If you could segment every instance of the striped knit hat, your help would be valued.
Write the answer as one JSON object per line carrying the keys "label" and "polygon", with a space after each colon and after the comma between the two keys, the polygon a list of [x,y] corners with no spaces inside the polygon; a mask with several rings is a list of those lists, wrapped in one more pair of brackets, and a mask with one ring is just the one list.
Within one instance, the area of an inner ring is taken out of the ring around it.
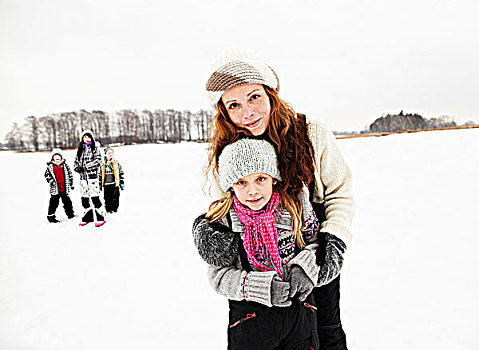
{"label": "striped knit hat", "polygon": [[261,139],[254,139],[244,138],[226,146],[220,154],[218,168],[220,186],[225,193],[239,178],[255,173],[265,173],[273,177],[274,179],[281,180],[276,153],[274,148],[268,141]]}
{"label": "striped knit hat", "polygon": [[218,57],[212,67],[212,72],[206,84],[207,95],[213,107],[216,109],[218,102],[225,91],[230,88],[249,83],[256,84],[262,84],[279,91],[279,81],[278,77],[271,67],[259,59],[252,51],[241,48],[228,48]]}

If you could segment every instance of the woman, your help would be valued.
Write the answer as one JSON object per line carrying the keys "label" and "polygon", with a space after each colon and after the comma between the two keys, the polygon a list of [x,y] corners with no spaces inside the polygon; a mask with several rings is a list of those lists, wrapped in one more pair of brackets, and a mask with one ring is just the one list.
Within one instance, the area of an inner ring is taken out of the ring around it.
{"label": "woman", "polygon": [[[320,268],[317,284],[312,293],[318,306],[318,335],[322,349],[346,349],[346,338],[341,324],[339,310],[339,275],[343,260],[342,256],[351,240],[350,226],[353,214],[352,185],[351,173],[343,158],[332,133],[323,121],[310,119],[295,113],[291,107],[278,97],[279,79],[275,72],[250,51],[242,49],[227,49],[216,61],[206,86],[208,98],[217,112],[214,118],[213,132],[210,142],[207,172],[211,175],[217,198],[221,196],[222,191],[218,184],[218,158],[224,147],[245,136],[253,136],[266,139],[274,145],[278,157],[280,172],[286,190],[296,199],[305,185],[310,187],[310,197],[318,219],[322,220],[319,241],[324,243],[317,249],[317,264],[321,267],[333,265],[332,269]],[[209,263],[221,266],[223,257],[229,260],[237,253],[230,240],[222,236],[214,235],[215,228],[213,224],[210,228],[199,232],[194,230],[195,242],[207,242],[209,244],[197,245],[200,255],[209,257]],[[327,281],[334,278],[330,283],[321,286],[321,281]],[[205,228],[208,223],[206,218],[204,224],[195,226]],[[202,239],[196,239],[202,234]]]}
{"label": "woman", "polygon": [[80,184],[82,205],[85,210],[85,213],[79,226],[85,226],[91,222],[95,222],[95,226],[99,227],[105,224],[104,215],[99,210],[102,206],[100,198],[99,180],[100,166],[102,158],[101,156],[101,152],[94,139],[93,134],[89,129],[82,132],[80,143],[78,145],[77,154],[74,163],[74,170],[80,174]]}

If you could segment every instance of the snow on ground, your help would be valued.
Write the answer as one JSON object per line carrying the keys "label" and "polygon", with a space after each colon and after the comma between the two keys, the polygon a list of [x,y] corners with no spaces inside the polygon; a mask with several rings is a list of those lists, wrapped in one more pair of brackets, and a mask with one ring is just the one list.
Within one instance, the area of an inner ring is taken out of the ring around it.
{"label": "snow on ground", "polygon": [[[79,218],[53,225],[46,222],[49,193],[43,174],[49,153],[22,154],[1,151],[0,199],[0,349],[11,350],[200,349],[225,349],[226,343],[227,301],[213,292],[206,279],[206,267],[195,251],[191,235],[191,225],[194,218],[206,209],[208,202],[201,191],[203,179],[202,166],[206,158],[205,144],[182,143],[175,145],[142,145],[117,148],[116,153],[125,170],[125,190],[121,194],[119,213],[108,217],[104,227],[78,227]],[[356,211],[353,227],[354,239],[347,256],[341,279],[342,317],[350,350],[435,349],[479,349],[479,233],[477,222],[479,186],[479,129],[415,133],[375,138],[344,139],[338,141],[353,171]],[[81,212],[77,174],[72,198],[77,214]],[[65,151],[68,164],[73,164],[74,151]],[[65,218],[61,203],[56,216]]]}

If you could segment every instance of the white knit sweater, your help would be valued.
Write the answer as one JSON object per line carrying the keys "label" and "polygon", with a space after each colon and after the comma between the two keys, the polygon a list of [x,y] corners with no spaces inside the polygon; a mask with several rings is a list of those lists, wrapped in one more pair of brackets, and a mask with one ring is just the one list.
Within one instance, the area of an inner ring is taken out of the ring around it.
{"label": "white knit sweater", "polygon": [[316,182],[315,191],[313,195],[313,201],[319,203],[324,203],[326,210],[326,221],[322,222],[321,232],[327,232],[339,238],[348,246],[352,239],[352,234],[350,228],[352,221],[354,211],[354,207],[352,189],[352,178],[350,170],[344,159],[338,146],[334,135],[323,120],[307,118],[309,136],[315,152],[315,178]]}
{"label": "white knit sweater", "polygon": [[[313,146],[315,154],[315,178],[316,182],[315,191],[313,195],[313,201],[319,203],[324,203],[326,210],[326,221],[322,222],[321,232],[325,232],[333,235],[339,238],[348,246],[352,239],[352,234],[350,228],[352,221],[354,211],[354,207],[352,191],[352,178],[350,170],[344,159],[338,146],[334,135],[324,120],[320,119],[306,117],[309,136]],[[213,178],[211,183],[214,198],[221,198],[225,193],[220,189],[218,178]]]}

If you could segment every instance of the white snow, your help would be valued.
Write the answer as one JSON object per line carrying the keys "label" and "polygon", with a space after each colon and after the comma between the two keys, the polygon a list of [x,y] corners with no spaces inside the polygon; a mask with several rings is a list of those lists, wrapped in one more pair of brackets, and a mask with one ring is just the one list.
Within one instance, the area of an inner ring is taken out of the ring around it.
{"label": "white snow", "polygon": [[[226,349],[227,301],[212,290],[206,279],[206,267],[196,252],[192,241],[191,224],[195,217],[206,210],[208,202],[201,190],[203,180],[202,167],[206,159],[205,144],[183,143],[175,145],[141,145],[116,148],[116,155],[125,169],[125,190],[121,193],[119,214],[108,217],[104,227],[78,227],[79,218],[57,224],[47,224],[46,217],[49,195],[43,175],[50,153],[22,154],[0,152],[2,167],[0,197],[0,349],[14,350],[197,349]],[[342,318],[350,350],[479,349],[479,231],[477,222],[479,206],[479,129],[396,134],[387,137],[347,139],[338,141],[353,172],[356,210],[353,228],[354,241],[348,252],[341,279],[341,302]],[[76,214],[81,213],[77,174],[72,198]],[[72,166],[75,150],[64,152],[68,163]],[[64,218],[63,208],[60,203],[56,216]]]}

